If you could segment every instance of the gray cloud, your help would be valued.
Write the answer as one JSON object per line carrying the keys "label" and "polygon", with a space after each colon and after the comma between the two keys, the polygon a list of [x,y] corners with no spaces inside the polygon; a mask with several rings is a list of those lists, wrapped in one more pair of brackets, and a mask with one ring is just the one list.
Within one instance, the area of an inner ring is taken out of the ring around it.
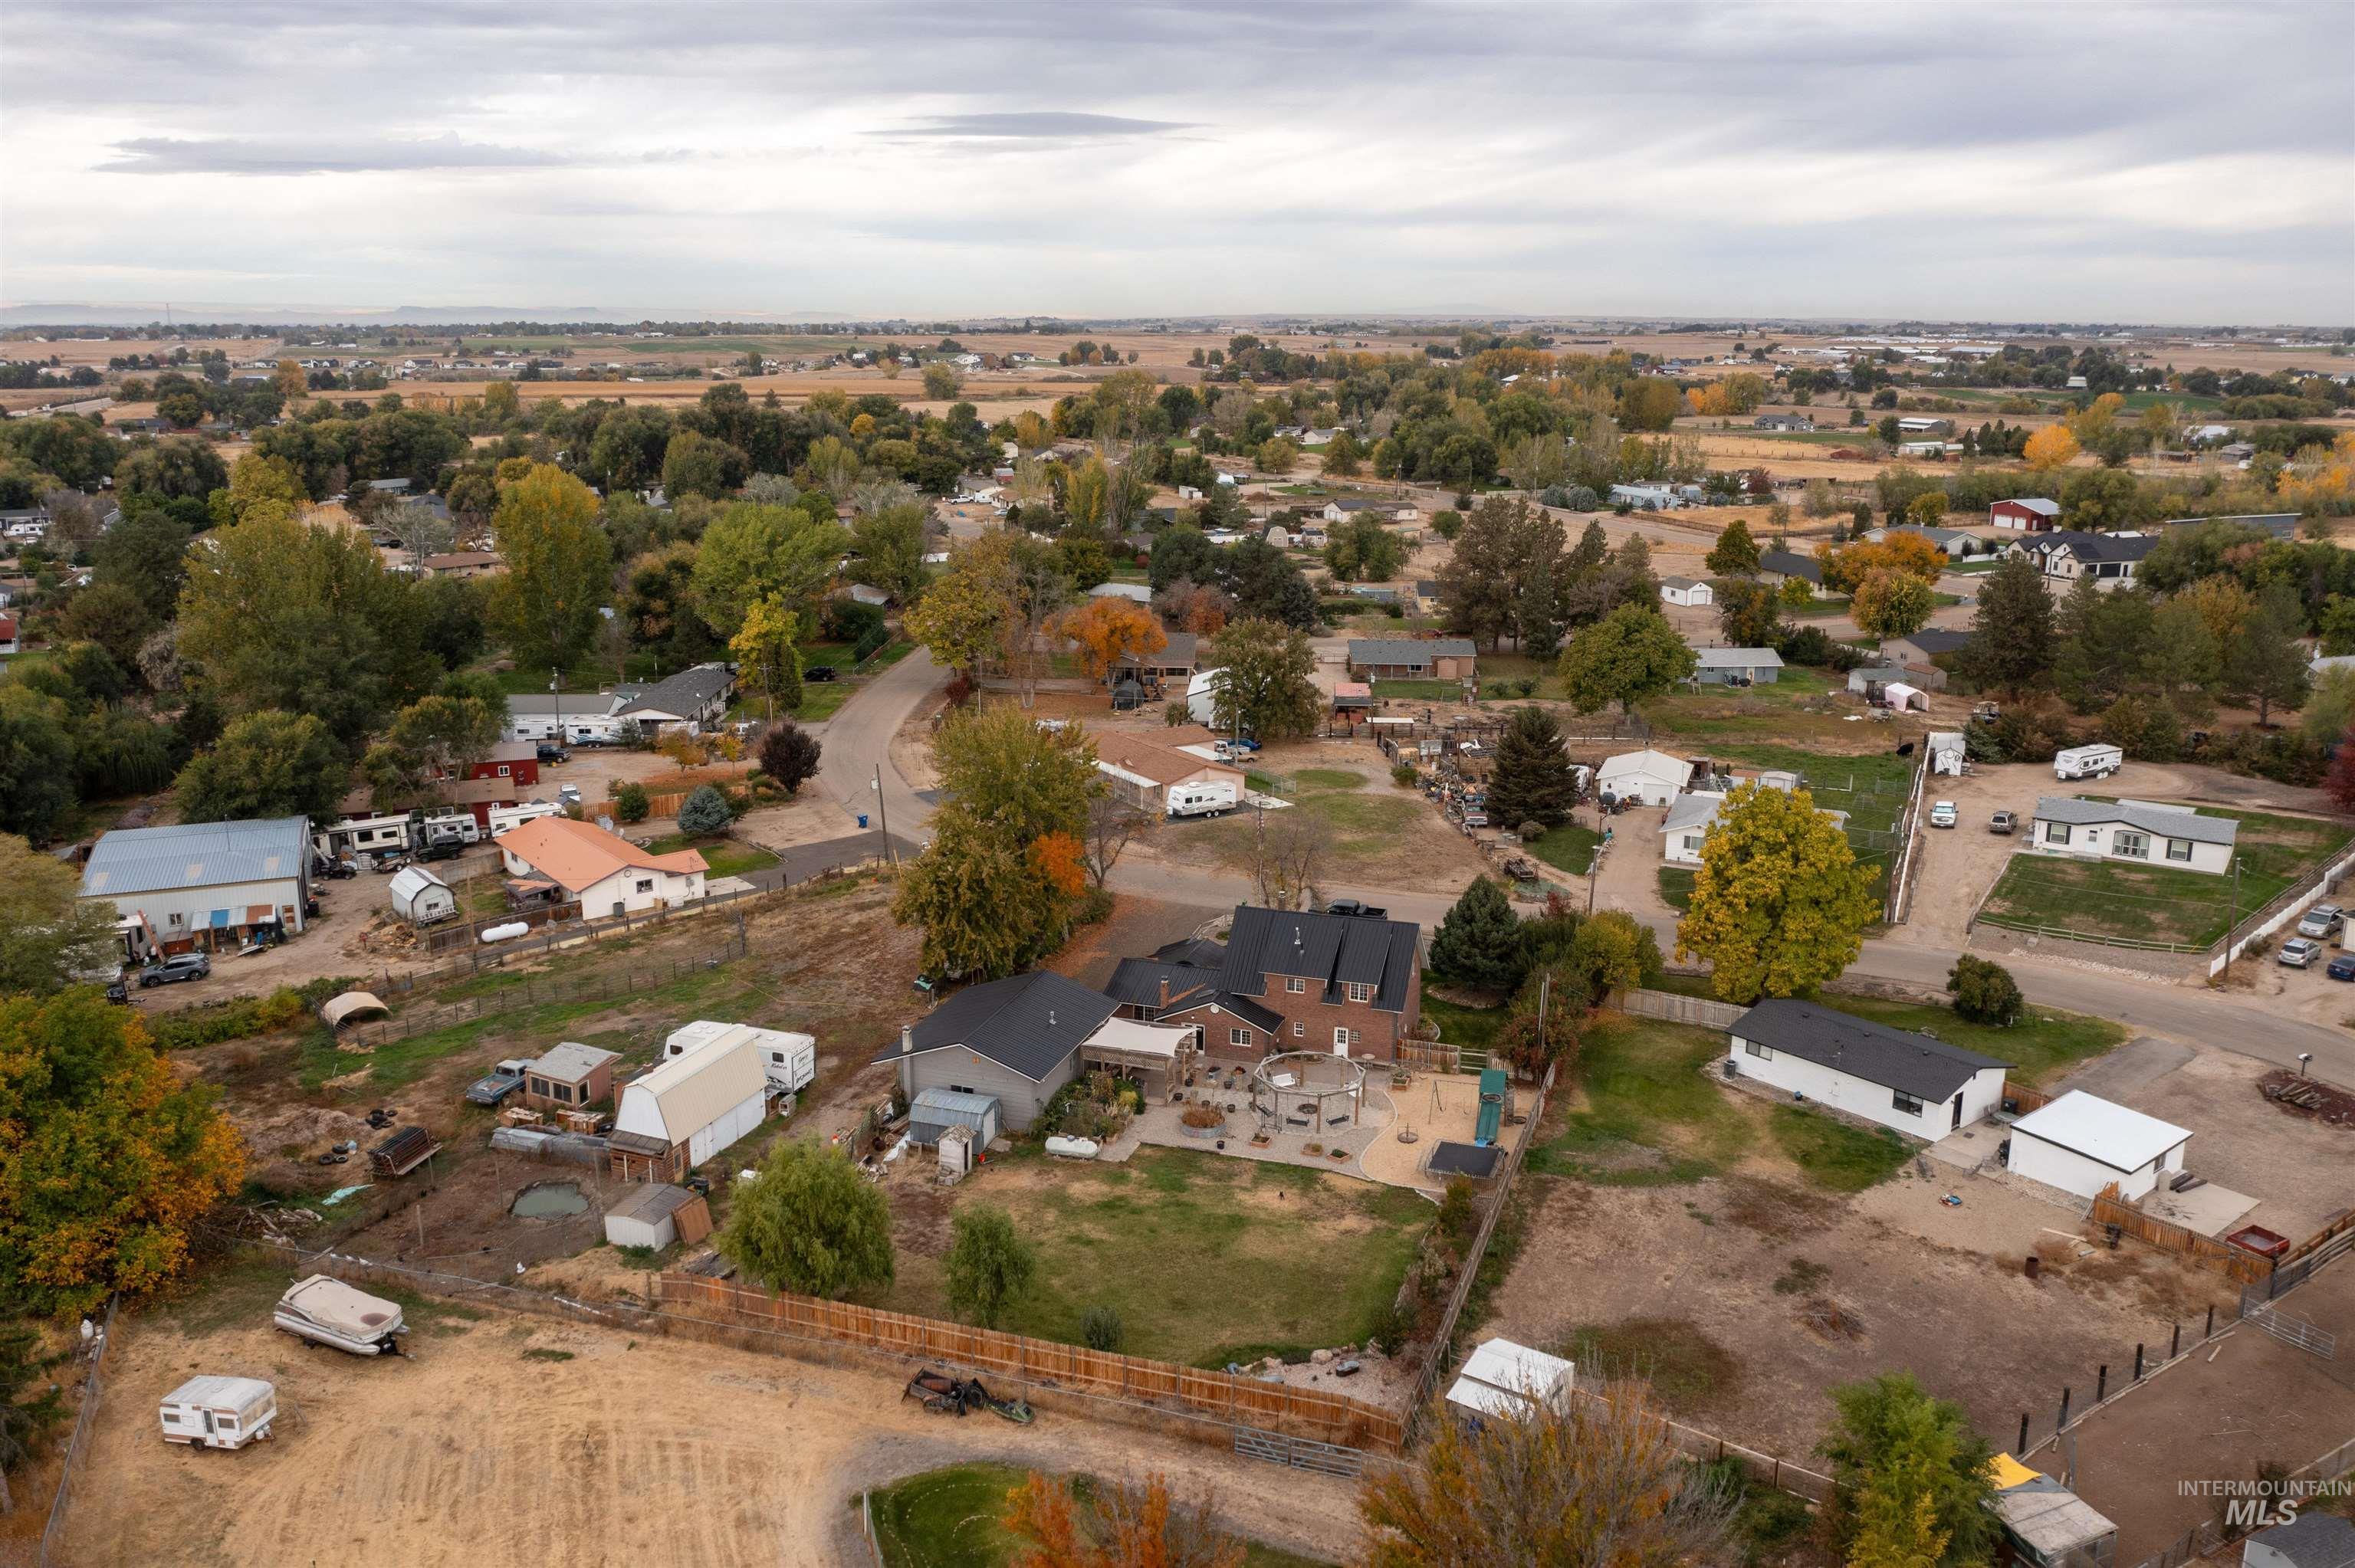
{"label": "gray cloud", "polygon": [[890,140],[944,138],[1061,141],[1157,135],[1197,128],[1197,122],[1152,120],[1087,112],[1036,111],[981,112],[927,116],[918,124],[873,132],[868,134]]}
{"label": "gray cloud", "polygon": [[557,166],[576,162],[573,158],[523,148],[464,142],[453,132],[440,137],[411,141],[376,139],[339,143],[307,137],[178,139],[166,137],[133,138],[113,143],[116,159],[95,165],[97,171],[149,175],[226,174],[253,175],[308,175],[464,168],[506,169]]}

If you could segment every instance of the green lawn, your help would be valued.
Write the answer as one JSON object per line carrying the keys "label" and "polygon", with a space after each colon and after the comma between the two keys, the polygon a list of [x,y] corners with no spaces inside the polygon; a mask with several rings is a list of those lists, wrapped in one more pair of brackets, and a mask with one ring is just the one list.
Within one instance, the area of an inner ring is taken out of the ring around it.
{"label": "green lawn", "polygon": [[1663,865],[1657,871],[1658,885],[1662,899],[1679,913],[1689,912],[1698,874],[1690,867]]}
{"label": "green lawn", "polygon": [[2087,1015],[2031,1009],[2022,1022],[2009,1029],[1968,1022],[1943,1005],[1900,1002],[1841,995],[1820,996],[1823,1004],[1896,1028],[1932,1034],[1939,1039],[2015,1065],[2009,1078],[2033,1086],[2055,1080],[2081,1062],[2125,1044],[2133,1032],[2111,1021]]}
{"label": "green lawn", "polygon": [[1600,832],[1575,821],[1566,821],[1550,829],[1539,839],[1524,842],[1524,847],[1538,859],[1573,876],[1587,875],[1594,850],[1600,842]]}
{"label": "green lawn", "polygon": [[1423,977],[1423,1012],[1440,1025],[1442,1043],[1467,1049],[1485,1050],[1492,1044],[1496,1033],[1508,1015],[1503,1006],[1478,1007],[1445,1000],[1432,994],[1432,978],[1426,970]]}
{"label": "green lawn", "polygon": [[666,853],[691,848],[702,853],[711,876],[732,876],[777,865],[780,857],[769,851],[729,837],[691,837],[676,833],[654,841],[648,847],[653,853]]}
{"label": "green lawn", "polygon": [[[1418,795],[1394,789],[1368,792],[1363,777],[1347,770],[1309,768],[1285,777],[1247,770],[1246,784],[1252,789],[1293,800],[1292,809],[1321,820],[1331,832],[1327,874],[1341,878],[1376,869],[1394,845],[1429,809]],[[1241,814],[1217,821],[1203,822],[1188,830],[1189,835],[1215,846],[1228,863],[1247,867],[1257,824],[1252,815]]]}
{"label": "green lawn", "polygon": [[[910,1477],[869,1494],[868,1503],[884,1568],[1000,1568],[1015,1560],[1024,1544],[1004,1527],[1011,1494],[1027,1481],[1028,1471],[1015,1466],[976,1463],[953,1466]],[[1319,1561],[1246,1541],[1243,1568],[1319,1568]],[[1074,1493],[1084,1505],[1094,1491],[1093,1478],[1083,1475],[1071,1478]]]}
{"label": "green lawn", "polygon": [[[984,1183],[978,1201],[1002,1203],[1039,1249],[1038,1284],[1000,1326],[1011,1331],[1077,1344],[1085,1309],[1105,1304],[1120,1312],[1128,1353],[1206,1367],[1367,1340],[1396,1292],[1434,1210],[1414,1192],[1287,1166],[1148,1146],[1124,1165],[1054,1166],[1052,1182],[1017,1188]],[[949,1318],[942,1258],[901,1248],[898,1278],[879,1305],[939,1318]]]}
{"label": "green lawn", "polygon": [[1888,848],[1877,836],[1892,832],[1911,783],[1913,760],[1888,751],[1853,756],[1822,756],[1789,746],[1750,744],[1718,748],[1722,758],[1760,768],[1798,772],[1818,808],[1848,812],[1847,832],[1859,859],[1880,863],[1887,859]]}
{"label": "green lawn", "polygon": [[1785,612],[1791,620],[1828,619],[1844,614],[1850,609],[1851,600],[1849,597],[1827,595],[1818,593],[1799,606],[1786,609]]}
{"label": "green lawn", "polygon": [[1371,683],[1374,696],[1396,700],[1453,704],[1460,702],[1464,692],[1461,683],[1432,680],[1378,680]]}
{"label": "green lawn", "polygon": [[1785,1105],[1773,1107],[1769,1128],[1776,1143],[1817,1188],[1839,1192],[1858,1192],[1892,1175],[1909,1158],[1910,1149],[1893,1130],[1867,1130],[1814,1110]]}

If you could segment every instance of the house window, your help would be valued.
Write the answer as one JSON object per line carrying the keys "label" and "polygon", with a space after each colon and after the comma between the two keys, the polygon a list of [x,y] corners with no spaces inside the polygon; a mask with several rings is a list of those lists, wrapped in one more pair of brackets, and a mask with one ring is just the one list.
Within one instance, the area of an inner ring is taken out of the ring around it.
{"label": "house window", "polygon": [[635,884],[635,891],[642,894],[650,893],[654,890],[654,883],[652,879],[638,879]]}
{"label": "house window", "polygon": [[546,1081],[536,1077],[529,1080],[529,1092],[536,1097],[547,1097],[549,1092],[549,1084]]}
{"label": "house window", "polygon": [[2169,839],[2166,842],[2165,855],[2168,860],[2188,863],[2192,859],[2192,842],[2185,840]]}
{"label": "house window", "polygon": [[2147,837],[2140,832],[2121,830],[2114,838],[2113,853],[2118,856],[2138,858],[2147,858]]}
{"label": "house window", "polygon": [[1231,1028],[1229,1032],[1230,1045],[1241,1047],[1249,1047],[1252,1043],[1252,1032],[1247,1028]]}
{"label": "house window", "polygon": [[1774,1055],[1772,1049],[1755,1041],[1743,1041],[1745,1054],[1763,1059],[1772,1059]]}
{"label": "house window", "polygon": [[1305,1036],[1305,1023],[1295,1020],[1291,1026],[1292,1033],[1295,1038],[1300,1038]]}
{"label": "house window", "polygon": [[511,768],[509,765],[503,764],[498,766],[496,771],[498,777],[506,778],[511,776]]}
{"label": "house window", "polygon": [[1911,1116],[1919,1116],[1923,1108],[1923,1103],[1921,1099],[1900,1091],[1892,1091],[1892,1106],[1895,1110]]}
{"label": "house window", "polygon": [[1369,984],[1352,982],[1346,986],[1347,998],[1351,1001],[1363,1002],[1370,1001],[1373,989]]}
{"label": "house window", "polygon": [[549,1086],[550,1097],[560,1103],[570,1104],[573,1099],[572,1086],[562,1083],[554,1083]]}
{"label": "house window", "polygon": [[2062,844],[2070,843],[2072,829],[2069,824],[2058,822],[2047,822],[2046,827],[2046,840],[2047,843]]}
{"label": "house window", "polygon": [[1305,991],[1305,979],[1300,977],[1288,977],[1285,982],[1286,992],[1290,994],[1304,994]]}

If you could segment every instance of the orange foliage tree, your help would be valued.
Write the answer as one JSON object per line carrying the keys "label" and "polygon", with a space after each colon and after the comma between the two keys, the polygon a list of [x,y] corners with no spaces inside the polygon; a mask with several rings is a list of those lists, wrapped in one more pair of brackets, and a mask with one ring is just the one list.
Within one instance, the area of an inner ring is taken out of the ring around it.
{"label": "orange foliage tree", "polygon": [[1043,835],[1030,843],[1028,853],[1033,869],[1065,897],[1077,897],[1087,890],[1086,850],[1081,840],[1072,833],[1059,831]]}
{"label": "orange foliage tree", "polygon": [[1849,594],[1877,569],[1917,577],[1934,584],[1945,569],[1946,557],[1937,546],[1920,535],[1892,534],[1881,540],[1856,543],[1818,558],[1827,591]]}
{"label": "orange foliage tree", "polygon": [[1034,1472],[1009,1494],[1008,1531],[1027,1544],[1013,1561],[1015,1568],[1241,1568],[1246,1558],[1242,1544],[1215,1528],[1208,1489],[1192,1503],[1178,1503],[1165,1477],[1156,1472],[1143,1483],[1100,1484],[1084,1519],[1071,1486]]}
{"label": "orange foliage tree", "polygon": [[1167,647],[1167,638],[1156,616],[1146,606],[1114,595],[1094,598],[1060,618],[1059,629],[1077,643],[1082,660],[1092,677],[1101,680],[1125,656],[1146,657]]}
{"label": "orange foliage tree", "polygon": [[239,1189],[247,1161],[240,1135],[213,1107],[214,1091],[201,1083],[183,1082],[156,1053],[136,1012],[107,1003],[96,989],[82,986],[43,999],[19,995],[0,1002],[0,1298],[64,1315],[94,1309],[112,1291],[149,1293],[180,1274],[188,1263],[190,1229],[210,1207]]}
{"label": "orange foliage tree", "polygon": [[2076,435],[2065,425],[2054,424],[2040,429],[2030,436],[2024,447],[2024,456],[2030,469],[2045,471],[2063,466],[2079,454],[2080,445]]}

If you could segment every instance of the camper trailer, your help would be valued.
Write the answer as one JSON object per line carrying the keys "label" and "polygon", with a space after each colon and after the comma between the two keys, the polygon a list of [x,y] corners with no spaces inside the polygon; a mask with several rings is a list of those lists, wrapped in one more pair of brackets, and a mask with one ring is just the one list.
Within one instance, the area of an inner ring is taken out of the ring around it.
{"label": "camper trailer", "polygon": [[1175,819],[1221,814],[1235,810],[1240,804],[1241,791],[1235,779],[1230,778],[1195,780],[1169,787],[1167,798],[1168,818]]}
{"label": "camper trailer", "polygon": [[538,800],[509,807],[492,806],[487,812],[491,838],[496,839],[515,828],[539,818],[561,814],[561,807]]}
{"label": "camper trailer", "polygon": [[2089,745],[2059,750],[2053,758],[2056,779],[2066,781],[2105,777],[2117,770],[2125,761],[2123,750],[2115,745]]}
{"label": "camper trailer", "polygon": [[314,1274],[289,1288],[277,1305],[273,1318],[275,1326],[301,1339],[365,1356],[402,1355],[398,1340],[408,1332],[400,1305],[364,1294],[329,1276]]}
{"label": "camper trailer", "polygon": [[815,1037],[810,1034],[700,1019],[677,1029],[666,1038],[665,1060],[680,1056],[724,1036],[748,1038],[759,1052],[771,1094],[794,1094],[807,1086],[815,1078]]}
{"label": "camper trailer", "polygon": [[270,1440],[277,1411],[273,1383],[261,1379],[217,1375],[197,1375],[186,1382],[163,1399],[160,1409],[161,1430],[165,1442],[197,1447],[237,1449],[255,1441]]}

